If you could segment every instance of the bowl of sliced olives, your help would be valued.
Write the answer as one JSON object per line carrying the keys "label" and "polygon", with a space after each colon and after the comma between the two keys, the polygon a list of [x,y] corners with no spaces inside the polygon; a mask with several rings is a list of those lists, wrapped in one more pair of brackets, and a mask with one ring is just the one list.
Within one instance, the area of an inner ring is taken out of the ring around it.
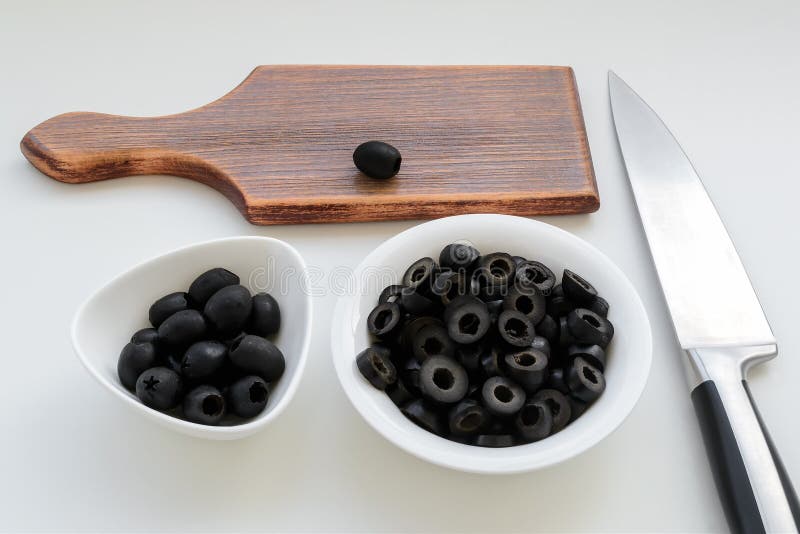
{"label": "bowl of sliced olives", "polygon": [[310,339],[312,308],[303,259],[293,247],[279,240],[265,237],[234,237],[191,245],[151,259],[126,271],[95,292],[79,309],[72,324],[73,345],[81,362],[95,379],[116,398],[141,415],[180,432],[209,439],[237,439],[260,430],[283,411],[295,393],[305,365]]}
{"label": "bowl of sliced olives", "polygon": [[332,327],[332,350],[337,375],[352,404],[371,426],[395,445],[420,458],[442,466],[475,473],[511,473],[531,470],[559,463],[590,448],[618,427],[637,403],[649,375],[652,347],[649,321],[638,294],[622,271],[593,246],[566,231],[534,220],[502,215],[466,215],[433,220],[401,233],[380,245],[355,269],[355,292],[338,299]]}

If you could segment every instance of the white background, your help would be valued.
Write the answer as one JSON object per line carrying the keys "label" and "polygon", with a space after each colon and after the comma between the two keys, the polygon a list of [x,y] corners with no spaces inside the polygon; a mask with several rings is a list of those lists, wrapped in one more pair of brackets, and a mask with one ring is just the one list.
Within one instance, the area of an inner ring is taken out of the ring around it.
{"label": "white background", "polygon": [[[752,389],[790,473],[800,484],[800,429],[797,398],[800,357],[797,204],[800,174],[800,5],[796,2],[407,2],[138,2],[0,2],[0,226],[2,249],[0,268],[0,408],[0,530],[328,531],[640,531],[707,532],[725,528],[679,362],[679,356],[619,156],[609,110],[605,71],[612,67],[655,108],[675,132],[701,174],[738,247],[781,345],[782,356],[752,373]],[[271,227],[251,227],[222,195],[195,182],[162,176],[132,178],[80,186],[60,184],[38,173],[21,155],[17,144],[29,127],[70,109],[145,116],[172,113],[203,105],[230,90],[256,65],[272,63],[447,64],[571,64],[576,73],[603,205],[593,215],[543,218],[592,242],[621,266],[641,293],[653,326],[655,352],[651,377],[641,401],[623,427],[591,451],[560,466],[525,475],[494,477],[468,475],[431,466],[392,447],[360,420],[336,381],[329,353],[329,324],[335,296],[317,298],[310,362],[296,398],[279,420],[255,437],[230,444],[195,440],[153,425],[124,408],[88,376],[71,351],[68,328],[74,309],[92,290],[132,264],[193,241],[244,234],[275,236],[296,245],[311,266],[355,266],[372,247],[415,222]]]}

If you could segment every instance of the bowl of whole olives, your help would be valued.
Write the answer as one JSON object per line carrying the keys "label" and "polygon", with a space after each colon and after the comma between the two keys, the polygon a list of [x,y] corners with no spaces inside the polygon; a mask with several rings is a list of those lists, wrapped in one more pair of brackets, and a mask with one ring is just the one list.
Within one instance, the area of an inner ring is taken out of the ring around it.
{"label": "bowl of whole olives", "polygon": [[129,269],[95,292],[77,311],[72,327],[73,344],[79,358],[90,374],[116,398],[143,416],[185,434],[212,439],[235,439],[253,434],[279,415],[293,398],[305,365],[310,339],[312,306],[303,259],[293,247],[279,240],[265,237],[234,237],[196,244],[169,252]]}
{"label": "bowl of whole olives", "polygon": [[633,409],[643,390],[650,370],[652,345],[649,321],[638,294],[622,271],[600,251],[581,239],[554,226],[521,217],[483,214],[443,218],[416,226],[384,242],[365,258],[354,273],[355,291],[338,299],[332,326],[332,349],[337,376],[352,404],[371,426],[395,445],[420,458],[442,466],[475,473],[517,473],[552,465],[586,451],[616,429]]}

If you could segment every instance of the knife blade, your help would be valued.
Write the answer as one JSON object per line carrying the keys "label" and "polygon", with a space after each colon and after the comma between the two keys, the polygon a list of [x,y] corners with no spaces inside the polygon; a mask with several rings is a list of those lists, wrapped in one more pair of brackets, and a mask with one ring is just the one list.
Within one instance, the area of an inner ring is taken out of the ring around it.
{"label": "knife blade", "polygon": [[692,397],[717,487],[731,531],[740,532],[797,532],[800,524],[800,505],[791,483],[757,410],[745,379],[750,367],[775,356],[777,349],[774,336],[734,245],[701,181],[681,147],[655,112],[616,74],[609,72],[609,95],[618,141],[647,240],[678,340],[684,351]]}

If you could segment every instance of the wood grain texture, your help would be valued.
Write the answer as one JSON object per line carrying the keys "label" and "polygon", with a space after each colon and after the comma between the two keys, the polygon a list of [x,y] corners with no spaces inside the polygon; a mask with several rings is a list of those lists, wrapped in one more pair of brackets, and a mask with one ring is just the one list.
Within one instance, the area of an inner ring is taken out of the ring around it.
{"label": "wood grain texture", "polygon": [[[493,212],[522,215],[594,212],[600,204],[574,75],[570,67],[516,66],[261,66],[235,89],[215,102],[188,112],[155,118],[135,118],[92,113],[67,113],[48,120],[33,128],[20,143],[24,154],[40,171],[62,182],[81,183],[132,175],[163,174],[191,178],[220,190],[255,224],[363,221],[437,217],[456,214]],[[373,139],[388,142],[401,150],[403,161],[400,173],[390,180],[378,181],[365,177],[353,166],[352,153],[360,143]]]}

